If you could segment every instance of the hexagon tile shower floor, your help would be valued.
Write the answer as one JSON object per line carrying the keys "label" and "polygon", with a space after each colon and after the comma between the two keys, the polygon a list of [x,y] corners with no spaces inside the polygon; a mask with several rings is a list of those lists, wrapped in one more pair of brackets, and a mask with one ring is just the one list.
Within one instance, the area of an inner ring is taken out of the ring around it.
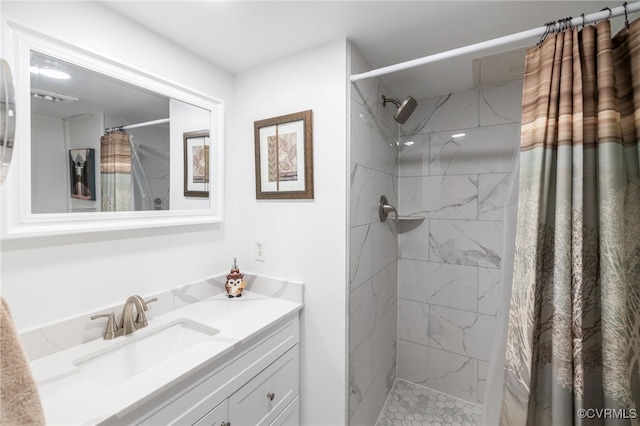
{"label": "hexagon tile shower floor", "polygon": [[470,403],[442,393],[397,378],[375,425],[378,426],[474,426],[479,424],[481,412],[481,407],[476,404]]}

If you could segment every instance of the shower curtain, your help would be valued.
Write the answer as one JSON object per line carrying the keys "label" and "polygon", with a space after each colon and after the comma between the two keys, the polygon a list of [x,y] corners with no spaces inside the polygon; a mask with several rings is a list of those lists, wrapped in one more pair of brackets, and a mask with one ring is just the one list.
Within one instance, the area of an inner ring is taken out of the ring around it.
{"label": "shower curtain", "polygon": [[640,424],[640,183],[638,139],[640,132],[640,20],[636,20],[612,39],[609,21],[548,36],[541,45],[527,52],[524,78],[518,216],[512,291],[509,313],[500,425]]}
{"label": "shower curtain", "polygon": [[129,138],[129,134],[125,132],[110,132],[101,137],[100,145],[101,149],[100,156],[101,184],[101,211],[105,212],[110,211],[128,211],[132,210],[131,199],[132,199],[131,188],[131,151]]}

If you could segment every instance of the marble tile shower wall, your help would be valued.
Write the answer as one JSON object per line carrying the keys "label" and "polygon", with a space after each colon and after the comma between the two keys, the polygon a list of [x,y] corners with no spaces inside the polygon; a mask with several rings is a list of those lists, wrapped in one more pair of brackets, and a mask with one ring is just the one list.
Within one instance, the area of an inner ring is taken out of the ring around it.
{"label": "marble tile shower wall", "polygon": [[[352,84],[350,163],[351,170],[350,193],[350,264],[349,361],[350,425],[374,425],[383,406],[396,376],[397,342],[397,282],[398,260],[397,230],[390,221],[381,224],[378,215],[379,196],[386,195],[392,205],[397,205],[397,126],[392,118],[396,108],[382,108],[381,95],[393,96],[376,78]],[[352,47],[352,72],[359,72],[371,69],[359,52]]]}
{"label": "marble tile shower wall", "polygon": [[[501,287],[501,265],[503,238],[502,208],[507,198],[514,156],[518,146],[522,83],[514,83],[475,89],[440,97],[419,100],[419,106],[402,130],[405,135],[400,146],[398,171],[399,209],[402,215],[421,215],[427,219],[419,223],[401,224],[399,236],[398,377],[471,402],[482,402],[497,308]],[[452,138],[457,133],[466,133],[464,137]]]}

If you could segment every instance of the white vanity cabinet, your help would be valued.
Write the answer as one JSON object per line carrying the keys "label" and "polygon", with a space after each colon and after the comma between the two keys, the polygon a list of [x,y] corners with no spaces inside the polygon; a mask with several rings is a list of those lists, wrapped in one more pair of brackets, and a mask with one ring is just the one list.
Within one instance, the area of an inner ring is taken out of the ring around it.
{"label": "white vanity cabinet", "polygon": [[225,426],[271,425],[295,425],[299,423],[298,395],[299,391],[299,329],[298,314],[295,313],[275,323],[262,332],[237,345],[221,358],[195,369],[189,376],[169,385],[148,401],[135,405],[135,409],[109,418],[100,424],[106,425],[115,424]]}
{"label": "white vanity cabinet", "polygon": [[230,422],[228,422],[228,402],[229,401],[225,400],[215,408],[208,413],[194,425],[198,426],[231,426]]}

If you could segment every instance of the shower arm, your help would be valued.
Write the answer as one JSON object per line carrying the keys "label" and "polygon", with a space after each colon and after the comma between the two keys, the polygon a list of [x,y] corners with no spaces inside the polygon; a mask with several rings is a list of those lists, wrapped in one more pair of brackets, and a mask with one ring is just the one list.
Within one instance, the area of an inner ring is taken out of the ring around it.
{"label": "shower arm", "polygon": [[388,203],[387,197],[383,194],[380,198],[379,209],[379,216],[381,222],[385,222],[389,213],[393,212],[395,215],[395,220],[398,221],[398,213],[396,208]]}
{"label": "shower arm", "polygon": [[398,109],[401,105],[401,103],[396,99],[392,98],[388,98],[384,95],[382,95],[383,105],[383,107],[386,107],[386,103],[390,102],[393,103]]}

